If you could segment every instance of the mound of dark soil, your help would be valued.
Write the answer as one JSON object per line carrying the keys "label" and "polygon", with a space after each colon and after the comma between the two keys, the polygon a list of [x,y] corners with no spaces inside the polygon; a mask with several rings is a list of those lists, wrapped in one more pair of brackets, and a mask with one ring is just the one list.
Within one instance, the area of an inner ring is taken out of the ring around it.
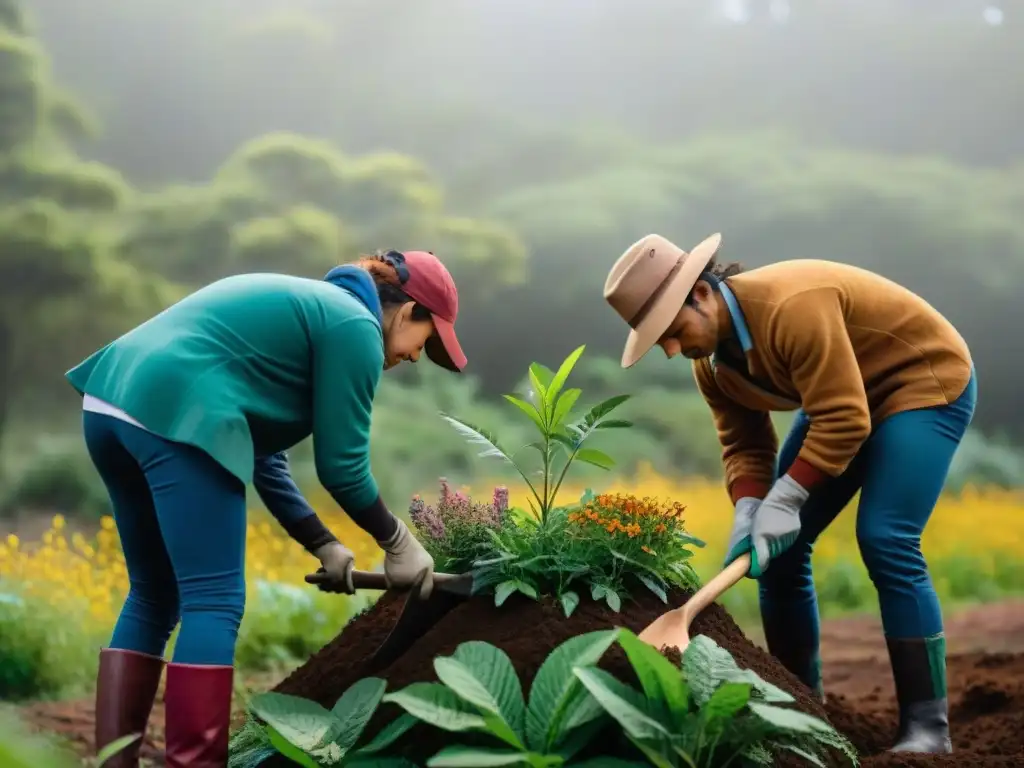
{"label": "mound of dark soil", "polygon": [[[668,608],[652,595],[643,592],[616,613],[589,600],[582,602],[569,620],[555,602],[538,603],[516,595],[498,609],[489,597],[474,598],[455,608],[419,640],[416,646],[398,661],[376,674],[389,682],[389,690],[396,690],[414,682],[434,680],[433,659],[439,655],[451,655],[459,644],[468,640],[486,641],[507,652],[526,689],[550,651],[573,636],[618,625],[638,632]],[[390,631],[402,609],[403,597],[385,594],[369,611],[355,618],[338,637],[277,686],[274,691],[310,698],[329,708],[347,687],[366,675],[365,664]],[[749,641],[724,609],[715,604],[703,612],[692,626],[692,634],[705,634],[731,652],[740,666],[754,670],[764,679],[794,694],[802,711],[821,717],[828,717],[823,707],[791,674],[766,653]],[[431,728],[415,728],[409,735],[410,756],[425,759],[446,743],[447,736]],[[613,646],[600,665],[623,680],[633,682],[632,671],[621,649]],[[396,708],[384,707],[370,726],[371,733],[398,714]],[[688,594],[673,595],[672,608],[684,603]]]}

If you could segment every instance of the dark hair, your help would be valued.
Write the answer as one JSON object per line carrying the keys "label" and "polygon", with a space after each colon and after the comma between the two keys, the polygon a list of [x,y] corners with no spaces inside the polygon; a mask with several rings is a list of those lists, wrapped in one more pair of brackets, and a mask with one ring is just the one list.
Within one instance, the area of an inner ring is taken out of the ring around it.
{"label": "dark hair", "polygon": [[[709,283],[714,291],[718,291],[720,282],[740,273],[744,271],[743,265],[740,262],[718,263],[717,258],[713,258],[704,271],[698,276],[698,281],[703,281]],[[691,290],[684,303],[693,307],[693,291]]]}
{"label": "dark hair", "polygon": [[413,299],[401,289],[401,285],[408,279],[408,269],[405,264],[405,256],[399,252],[391,250],[378,250],[371,256],[361,256],[356,263],[368,272],[375,282],[382,308],[414,302],[411,318],[416,321],[430,320],[432,316],[430,310]]}

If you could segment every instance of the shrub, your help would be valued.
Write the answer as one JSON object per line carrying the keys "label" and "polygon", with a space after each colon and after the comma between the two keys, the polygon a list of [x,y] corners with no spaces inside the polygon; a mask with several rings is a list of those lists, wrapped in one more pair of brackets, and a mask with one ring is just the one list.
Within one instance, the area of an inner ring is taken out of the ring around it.
{"label": "shrub", "polygon": [[19,472],[12,478],[10,487],[0,500],[0,512],[9,515],[23,510],[46,511],[59,511],[95,519],[110,513],[109,497],[104,486],[79,438],[75,440],[47,441],[29,458]]}
{"label": "shrub", "polygon": [[503,487],[496,488],[490,503],[474,502],[468,495],[451,489],[446,479],[441,478],[439,500],[435,506],[428,505],[418,496],[414,497],[409,508],[409,514],[420,540],[434,559],[437,571],[452,573],[463,573],[470,570],[475,560],[490,549],[491,539],[489,531],[500,530],[505,522],[508,510],[508,489]]}

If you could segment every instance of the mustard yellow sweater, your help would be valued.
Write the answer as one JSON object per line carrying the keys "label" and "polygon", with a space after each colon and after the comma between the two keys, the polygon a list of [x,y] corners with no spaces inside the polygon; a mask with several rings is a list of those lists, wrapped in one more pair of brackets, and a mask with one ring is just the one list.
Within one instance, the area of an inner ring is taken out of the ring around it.
{"label": "mustard yellow sweater", "polygon": [[947,405],[965,391],[973,367],[968,346],[950,322],[919,296],[889,280],[860,268],[819,260],[796,260],[778,263],[731,277],[726,281],[739,303],[751,336],[752,348],[746,355],[749,375],[708,358],[694,361],[694,374],[699,389],[711,408],[723,451],[726,483],[733,500],[746,496],[763,497],[772,483],[778,442],[768,412],[804,409],[812,424],[789,475],[806,487],[842,473],[868,437],[874,424],[901,411]]}

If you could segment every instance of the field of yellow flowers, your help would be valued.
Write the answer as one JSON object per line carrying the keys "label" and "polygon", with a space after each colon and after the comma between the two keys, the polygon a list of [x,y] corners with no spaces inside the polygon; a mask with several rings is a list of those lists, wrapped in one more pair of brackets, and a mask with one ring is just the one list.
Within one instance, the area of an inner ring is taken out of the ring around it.
{"label": "field of yellow flowers", "polygon": [[[26,541],[0,533],[0,679],[0,699],[54,693],[72,681],[89,681],[97,647],[107,640],[127,588],[127,574],[112,519],[106,518],[93,533],[71,532],[59,515],[40,540]],[[248,598],[238,651],[239,666],[267,669],[307,655],[333,636],[369,598],[323,595],[304,584],[303,577],[317,566],[310,556],[286,536],[263,512],[253,514],[248,530],[247,553]],[[943,497],[922,542],[940,593],[948,601],[988,600],[1024,591],[1024,493],[971,489],[957,497]],[[599,489],[677,501],[684,505],[685,529],[708,543],[695,557],[694,565],[703,578],[719,568],[731,522],[731,507],[720,484],[703,480],[673,481],[643,470],[634,478],[607,483]],[[816,580],[824,614],[874,609],[874,593],[856,551],[855,510],[852,504],[821,539],[815,551]],[[379,564],[380,553],[373,542],[324,497],[310,499],[337,535],[356,552],[358,568],[371,569]],[[756,590],[748,579],[726,601],[741,623],[756,618]],[[584,489],[570,487],[560,495],[561,504],[577,500]],[[512,503],[525,503],[525,495],[513,486]],[[489,498],[492,486],[465,489]]]}

